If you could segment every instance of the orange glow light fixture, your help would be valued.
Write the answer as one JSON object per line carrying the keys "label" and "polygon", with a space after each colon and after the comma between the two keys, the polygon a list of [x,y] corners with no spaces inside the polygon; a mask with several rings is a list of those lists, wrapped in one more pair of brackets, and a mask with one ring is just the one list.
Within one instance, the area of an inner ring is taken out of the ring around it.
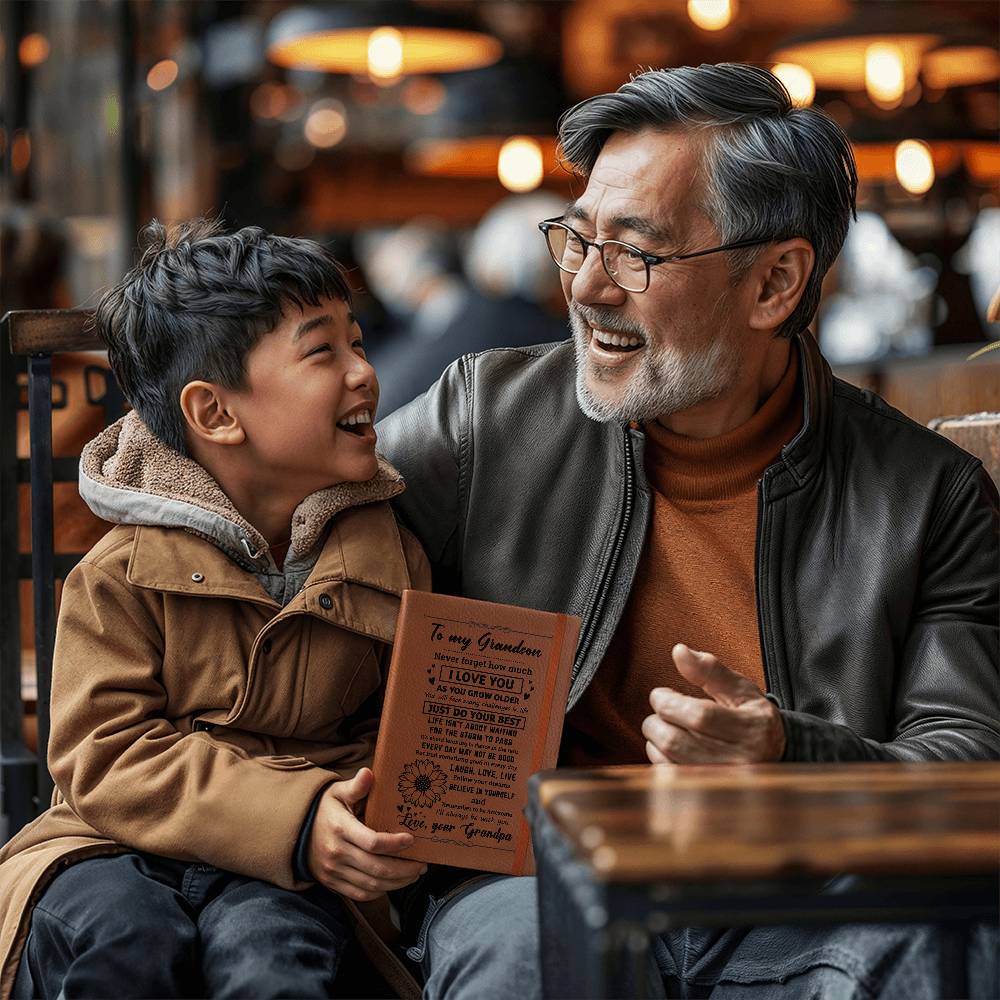
{"label": "orange glow light fixture", "polygon": [[45,35],[35,32],[25,35],[20,42],[18,48],[18,54],[21,64],[26,68],[31,68],[39,65],[47,59],[50,53],[50,44]]}
{"label": "orange glow light fixture", "polygon": [[289,68],[347,74],[368,74],[375,82],[390,83],[405,75],[455,72],[487,66],[500,59],[504,50],[499,40],[474,26],[437,11],[402,2],[380,2],[337,4],[289,9],[276,16],[269,26],[267,56],[273,63]]}
{"label": "orange glow light fixture", "polygon": [[732,21],[736,12],[736,0],[687,0],[687,13],[692,22],[698,27],[707,31],[717,31],[726,28]]}
{"label": "orange glow light fixture", "polygon": [[896,44],[889,42],[876,42],[865,48],[865,88],[872,102],[883,109],[891,109],[900,106],[907,87],[907,76],[904,51]]}
{"label": "orange glow light fixture", "polygon": [[148,86],[155,91],[162,91],[172,85],[177,79],[179,70],[177,63],[171,59],[164,59],[152,66],[147,74],[146,81]]}
{"label": "orange glow light fixture", "polygon": [[791,63],[779,63],[772,66],[771,71],[782,83],[788,91],[794,105],[801,107],[807,107],[812,104],[815,96],[815,82],[809,70],[802,66]]}
{"label": "orange glow light fixture", "polygon": [[916,82],[924,53],[943,42],[946,28],[927,14],[923,5],[900,2],[886,5],[859,5],[855,14],[843,22],[788,39],[770,57],[777,62],[793,63],[806,68],[811,74],[818,88],[833,90],[866,91],[875,104],[883,108],[898,107],[904,95]]}
{"label": "orange glow light fixture", "polygon": [[504,142],[499,151],[497,165],[497,171],[499,179],[505,188],[515,193],[523,193],[536,189],[541,183],[544,176],[544,156],[540,143],[528,136],[514,136]]}
{"label": "orange glow light fixture", "polygon": [[558,169],[557,145],[555,136],[524,135],[507,138],[483,135],[461,138],[424,140],[413,144],[406,152],[406,165],[409,170],[424,175],[460,178],[499,178],[501,183],[510,190],[530,191],[539,186],[545,175],[554,173]]}
{"label": "orange glow light fixture", "polygon": [[952,87],[972,85],[991,82],[1000,78],[1000,53],[997,49],[976,40],[969,39],[948,42],[931,50],[924,55],[922,66],[923,77],[931,88],[942,90]]}
{"label": "orange glow light fixture", "polygon": [[905,140],[897,145],[895,152],[895,165],[897,178],[901,186],[911,194],[920,195],[926,193],[935,181],[935,170],[930,148],[927,143],[919,140]]}

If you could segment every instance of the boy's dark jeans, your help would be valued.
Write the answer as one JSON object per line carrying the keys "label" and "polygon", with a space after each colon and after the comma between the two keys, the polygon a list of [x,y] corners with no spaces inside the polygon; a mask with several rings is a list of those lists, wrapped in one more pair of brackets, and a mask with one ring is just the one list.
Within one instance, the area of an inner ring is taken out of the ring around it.
{"label": "boy's dark jeans", "polygon": [[330,997],[340,959],[350,936],[348,918],[340,898],[317,885],[301,894],[205,865],[192,865],[139,852],[79,862],[58,875],[34,908],[29,936],[13,993],[14,998],[37,997]]}

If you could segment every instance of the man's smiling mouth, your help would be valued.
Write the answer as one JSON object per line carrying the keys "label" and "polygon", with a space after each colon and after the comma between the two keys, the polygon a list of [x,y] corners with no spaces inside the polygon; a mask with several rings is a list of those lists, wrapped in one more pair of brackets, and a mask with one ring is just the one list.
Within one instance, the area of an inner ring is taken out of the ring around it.
{"label": "man's smiling mouth", "polygon": [[634,335],[608,332],[591,326],[592,339],[596,341],[600,348],[607,351],[619,353],[630,353],[645,345],[645,341],[641,338]]}

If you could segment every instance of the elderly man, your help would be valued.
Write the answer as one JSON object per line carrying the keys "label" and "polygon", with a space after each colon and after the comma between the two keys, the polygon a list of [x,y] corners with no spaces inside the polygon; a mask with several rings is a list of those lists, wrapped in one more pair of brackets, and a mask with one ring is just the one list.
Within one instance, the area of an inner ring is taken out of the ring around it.
{"label": "elderly man", "polygon": [[[560,123],[561,146],[587,186],[561,217],[540,223],[570,306],[571,341],[467,357],[450,367],[432,389],[378,427],[382,448],[410,482],[399,512],[422,540],[436,570],[436,587],[473,597],[575,612],[583,621],[561,752],[565,764],[887,760],[996,759],[1000,753],[997,689],[997,493],[978,461],[869,394],[833,378],[809,331],[824,276],[841,248],[855,203],[856,174],[848,139],[818,110],[795,108],[775,77],[752,66],[722,65],[649,72],[571,109]],[[659,968],[672,994],[736,997],[783,995],[939,997],[952,988],[940,978],[952,940],[930,928],[847,927],[672,932],[656,942]],[[404,915],[419,931],[411,955],[424,963],[428,996],[525,998],[539,993],[535,881],[438,870]],[[980,927],[979,948],[988,956],[996,938]]]}

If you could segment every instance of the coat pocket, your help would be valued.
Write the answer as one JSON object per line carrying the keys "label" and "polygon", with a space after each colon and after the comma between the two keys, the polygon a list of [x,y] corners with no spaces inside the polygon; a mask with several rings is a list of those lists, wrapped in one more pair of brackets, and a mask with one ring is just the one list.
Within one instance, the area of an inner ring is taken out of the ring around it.
{"label": "coat pocket", "polygon": [[341,699],[341,709],[344,717],[350,717],[378,687],[382,681],[382,677],[375,643],[368,641],[366,650],[359,660]]}

